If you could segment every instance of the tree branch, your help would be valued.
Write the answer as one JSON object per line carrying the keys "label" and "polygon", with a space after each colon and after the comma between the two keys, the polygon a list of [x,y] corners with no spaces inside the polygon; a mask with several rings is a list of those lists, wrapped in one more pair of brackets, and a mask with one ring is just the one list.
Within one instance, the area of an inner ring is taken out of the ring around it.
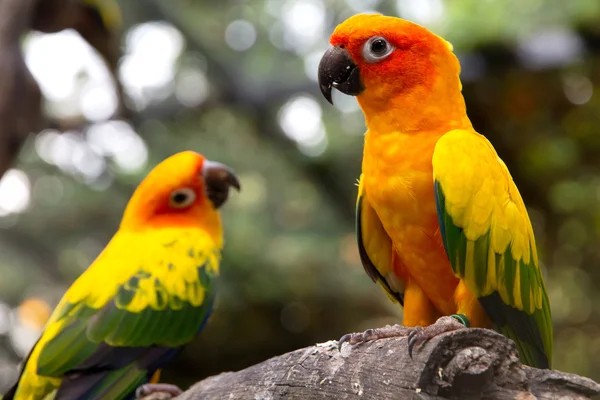
{"label": "tree branch", "polygon": [[354,346],[344,344],[340,352],[333,341],[302,349],[276,357],[237,372],[229,372],[208,378],[196,384],[176,399],[180,400],[201,399],[205,400],[220,399],[390,399],[554,399],[571,400],[588,399],[600,393],[600,385],[590,379],[557,371],[535,369],[523,365],[519,362],[514,342],[491,330],[473,328],[459,330],[438,336],[417,349],[412,360],[408,356],[405,338],[385,339]]}

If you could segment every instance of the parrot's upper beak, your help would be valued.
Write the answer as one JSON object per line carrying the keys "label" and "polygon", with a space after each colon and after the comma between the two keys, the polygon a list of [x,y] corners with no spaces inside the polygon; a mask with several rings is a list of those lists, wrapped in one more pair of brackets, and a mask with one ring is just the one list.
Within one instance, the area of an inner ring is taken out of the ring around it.
{"label": "parrot's upper beak", "polygon": [[360,76],[360,71],[357,65],[353,61],[348,52],[343,48],[336,46],[331,46],[325,53],[320,62],[318,72],[318,79],[321,91],[325,98],[333,105],[331,94],[334,87],[344,94],[355,96],[360,94],[364,89]]}
{"label": "parrot's upper beak", "polygon": [[216,162],[205,160],[203,164],[202,172],[205,183],[206,191],[207,196],[213,204],[215,208],[219,208],[227,200],[230,186],[234,187],[238,192],[240,189],[240,185],[238,179],[232,169],[223,164]]}

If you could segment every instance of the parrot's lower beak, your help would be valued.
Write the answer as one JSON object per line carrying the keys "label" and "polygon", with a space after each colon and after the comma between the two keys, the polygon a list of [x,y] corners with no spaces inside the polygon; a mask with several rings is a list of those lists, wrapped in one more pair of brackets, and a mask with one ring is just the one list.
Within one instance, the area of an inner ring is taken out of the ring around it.
{"label": "parrot's lower beak", "polygon": [[232,187],[239,191],[240,189],[240,185],[238,179],[232,169],[223,164],[216,162],[205,160],[203,163],[202,172],[205,184],[207,196],[216,209],[225,203],[229,194],[229,188]]}
{"label": "parrot's lower beak", "polygon": [[336,88],[342,93],[354,96],[359,95],[364,89],[360,76],[360,71],[357,65],[353,61],[348,52],[343,48],[336,46],[332,46],[324,54],[320,62],[318,72],[318,79],[320,88],[323,96],[333,105],[331,94],[332,88]]}

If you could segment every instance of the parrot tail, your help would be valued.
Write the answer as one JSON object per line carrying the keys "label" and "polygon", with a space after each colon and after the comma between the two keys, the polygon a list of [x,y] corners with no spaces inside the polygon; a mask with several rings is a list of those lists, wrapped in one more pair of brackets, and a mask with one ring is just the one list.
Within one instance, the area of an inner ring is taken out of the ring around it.
{"label": "parrot tail", "polygon": [[127,400],[135,398],[135,392],[138,386],[148,382],[149,378],[148,372],[144,370],[140,370],[134,363],[121,369],[115,370],[107,370],[90,373],[88,370],[83,374],[73,373],[68,375],[64,378],[54,400],[65,400],[69,399],[88,400]]}

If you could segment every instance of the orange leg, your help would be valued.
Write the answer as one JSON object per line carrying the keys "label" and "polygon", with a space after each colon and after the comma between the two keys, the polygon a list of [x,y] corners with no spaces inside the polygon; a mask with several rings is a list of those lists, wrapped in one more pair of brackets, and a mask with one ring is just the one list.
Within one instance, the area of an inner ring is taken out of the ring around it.
{"label": "orange leg", "polygon": [[440,312],[435,308],[433,304],[414,280],[408,279],[406,285],[404,296],[404,304],[403,325],[407,327],[422,326],[427,326],[433,324],[438,318],[442,316]]}
{"label": "orange leg", "polygon": [[466,316],[470,323],[470,327],[487,328],[491,328],[492,324],[479,301],[469,290],[464,284],[462,280],[461,280],[456,288],[454,296],[457,307],[457,314],[462,314]]}
{"label": "orange leg", "polygon": [[159,382],[161,373],[161,371],[159,368],[153,375],[150,380],[149,383],[150,383],[154,384]]}
{"label": "orange leg", "polygon": [[414,280],[404,278],[406,283],[404,293],[404,309],[403,326],[399,325],[387,326],[373,329],[369,329],[362,333],[345,334],[339,341],[340,348],[343,343],[347,342],[353,345],[356,344],[385,338],[409,336],[416,329],[421,330],[423,326],[428,326],[435,323],[441,315]]}
{"label": "orange leg", "polygon": [[445,316],[438,319],[435,323],[424,328],[418,327],[408,334],[408,338],[409,342],[408,349],[411,356],[413,347],[442,333],[462,328],[464,328],[463,321],[461,315],[467,318],[468,322],[467,326],[485,328],[491,327],[490,321],[478,300],[468,289],[461,280],[455,289],[454,296],[457,311],[455,316]]}
{"label": "orange leg", "polygon": [[[464,325],[480,328],[487,328],[491,327],[490,321],[479,301],[471,292],[461,280],[456,287],[454,294],[454,300],[456,304],[456,315],[440,317],[435,323],[423,328],[419,327],[413,328],[414,330],[408,334],[408,354],[412,356],[412,351],[414,347],[425,341],[443,333],[454,330],[464,328]],[[468,321],[464,321],[462,317],[466,317]]]}
{"label": "orange leg", "polygon": [[[435,307],[415,281],[407,278],[404,294],[404,313],[403,326],[397,325],[366,330],[364,333],[346,334],[339,341],[339,347],[345,342],[356,344],[384,338],[408,336],[408,351],[411,358],[414,347],[438,335],[468,326],[483,327],[490,327],[490,322],[479,302],[461,281],[455,290],[454,299],[457,306],[457,316],[443,316]],[[468,323],[463,321],[460,314],[467,317]]]}

